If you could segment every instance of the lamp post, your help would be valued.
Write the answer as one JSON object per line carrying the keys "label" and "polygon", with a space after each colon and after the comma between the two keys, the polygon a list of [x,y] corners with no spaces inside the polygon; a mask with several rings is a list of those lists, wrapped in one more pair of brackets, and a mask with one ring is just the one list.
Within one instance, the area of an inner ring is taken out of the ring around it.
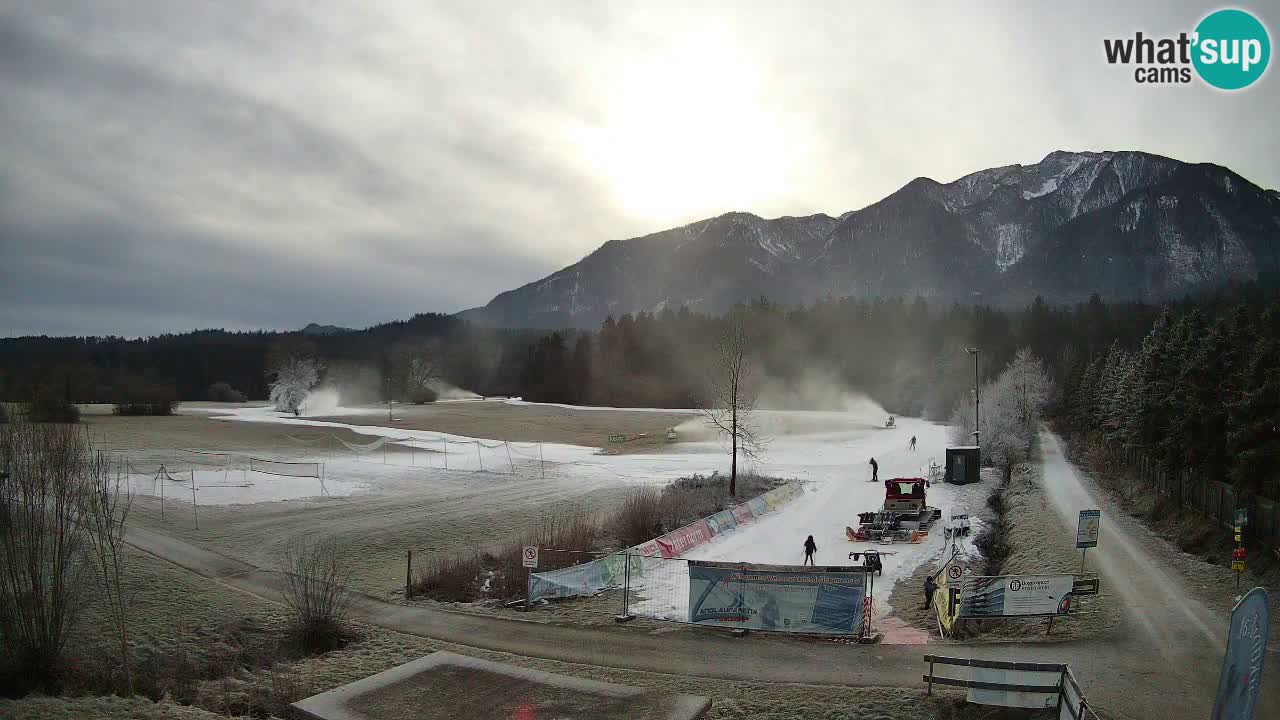
{"label": "lamp post", "polygon": [[975,422],[975,429],[974,433],[975,445],[980,446],[979,406],[979,368],[978,361],[980,349],[975,347],[966,347],[965,351],[974,357],[974,377],[975,381],[974,388]]}

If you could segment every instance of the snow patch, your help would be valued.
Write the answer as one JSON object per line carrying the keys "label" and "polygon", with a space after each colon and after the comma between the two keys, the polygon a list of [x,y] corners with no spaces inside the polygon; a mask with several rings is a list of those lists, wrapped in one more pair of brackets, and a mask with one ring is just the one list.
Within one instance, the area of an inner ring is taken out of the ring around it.
{"label": "snow patch", "polygon": [[1008,269],[1025,255],[1027,249],[1024,230],[1021,225],[1014,223],[1007,223],[996,226],[996,243],[995,254],[996,264],[1002,272]]}

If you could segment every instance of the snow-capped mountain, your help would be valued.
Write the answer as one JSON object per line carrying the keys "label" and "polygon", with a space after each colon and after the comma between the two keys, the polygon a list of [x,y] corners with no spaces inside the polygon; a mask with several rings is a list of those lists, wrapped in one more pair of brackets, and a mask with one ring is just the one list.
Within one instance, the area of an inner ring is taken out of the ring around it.
{"label": "snow-capped mountain", "polygon": [[1192,164],[1141,152],[1058,152],[1030,166],[1015,165],[979,171],[947,184],[920,177],[879,202],[836,218],[825,215],[765,219],[746,213],[732,213],[632,240],[610,241],[579,262],[538,281],[497,296],[487,306],[464,312],[465,317],[487,324],[511,327],[594,327],[608,315],[684,307],[717,313],[737,302],[762,296],[783,304],[807,303],[829,295],[863,298],[899,296],[1005,304],[1026,302],[1037,294],[1051,301],[1078,301],[1097,291],[1105,298],[1158,300],[1239,280],[1280,285],[1280,193],[1259,188],[1228,169],[1210,164]]}

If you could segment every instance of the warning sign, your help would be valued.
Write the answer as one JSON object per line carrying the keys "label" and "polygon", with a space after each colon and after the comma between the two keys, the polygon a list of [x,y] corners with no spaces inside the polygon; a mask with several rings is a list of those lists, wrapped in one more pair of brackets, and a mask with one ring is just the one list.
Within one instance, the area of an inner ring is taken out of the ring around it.
{"label": "warning sign", "polygon": [[538,553],[539,551],[537,546],[525,546],[523,549],[523,566],[529,568],[538,568]]}
{"label": "warning sign", "polygon": [[960,579],[963,573],[962,567],[958,565],[950,565],[947,569],[947,575],[949,580],[955,581]]}

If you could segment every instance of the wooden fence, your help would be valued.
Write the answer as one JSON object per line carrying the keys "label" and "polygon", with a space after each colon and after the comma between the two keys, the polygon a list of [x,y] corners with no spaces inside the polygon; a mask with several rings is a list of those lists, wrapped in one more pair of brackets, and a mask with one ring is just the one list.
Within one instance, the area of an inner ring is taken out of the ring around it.
{"label": "wooden fence", "polygon": [[1257,496],[1249,496],[1238,500],[1235,488],[1228,484],[1198,477],[1190,470],[1168,471],[1139,452],[1131,448],[1125,450],[1124,458],[1142,482],[1173,501],[1177,507],[1196,511],[1226,528],[1233,527],[1234,512],[1238,507],[1247,510],[1248,520],[1244,535],[1249,543],[1264,546],[1280,555],[1280,504]]}

